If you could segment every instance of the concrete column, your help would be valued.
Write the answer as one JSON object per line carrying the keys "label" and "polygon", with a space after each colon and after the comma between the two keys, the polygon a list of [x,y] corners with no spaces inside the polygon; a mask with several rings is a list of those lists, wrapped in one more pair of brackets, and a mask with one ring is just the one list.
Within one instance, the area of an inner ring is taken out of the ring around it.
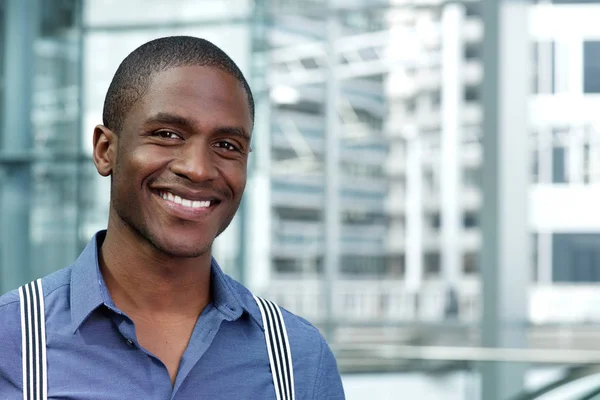
{"label": "concrete column", "polygon": [[590,132],[589,133],[590,141],[589,158],[590,184],[600,184],[600,140],[599,142],[600,125],[592,124],[589,128]]}
{"label": "concrete column", "polygon": [[340,234],[341,230],[340,195],[340,169],[339,165],[340,155],[340,122],[338,113],[339,107],[340,83],[335,71],[338,61],[336,43],[341,34],[341,29],[336,12],[337,0],[329,0],[329,5],[327,23],[327,55],[326,109],[325,113],[326,120],[325,143],[325,198],[324,209],[325,231],[325,291],[326,327],[325,332],[328,339],[333,341],[335,313],[334,309],[335,283],[338,279],[340,263]]}
{"label": "concrete column", "polygon": [[581,128],[577,126],[570,128],[568,139],[568,143],[566,147],[567,152],[566,156],[567,162],[567,181],[571,184],[582,184],[584,180],[584,152],[583,133]]}
{"label": "concrete column", "polygon": [[268,12],[265,0],[258,0],[255,5],[252,37],[252,46],[256,53],[252,55],[253,64],[251,81],[255,100],[255,119],[252,143],[253,151],[249,168],[245,197],[242,203],[240,219],[240,254],[243,260],[238,263],[238,278],[254,292],[263,295],[268,288],[272,274],[272,216],[273,208],[271,198],[271,106],[270,93],[267,83],[267,71],[265,67],[268,63],[266,50],[267,30],[267,18]]}
{"label": "concrete column", "polygon": [[538,235],[537,251],[538,255],[538,268],[537,279],[539,283],[546,284],[551,284],[553,280],[553,271],[552,267],[553,259],[553,254],[552,250],[553,242],[553,236],[551,232],[539,232]]}
{"label": "concrete column", "polygon": [[242,229],[243,235],[241,251],[246,254],[243,266],[244,271],[240,271],[242,278],[252,290],[258,294],[265,293],[271,280],[272,270],[271,245],[272,241],[272,212],[271,189],[271,175],[270,106],[268,92],[263,92],[256,99],[256,111],[255,126],[253,134],[253,149],[255,155],[251,165],[246,189]]}
{"label": "concrete column", "polygon": [[[535,184],[548,185],[552,184],[553,178],[553,134],[551,129],[546,127],[541,127],[538,131],[537,151],[538,153],[538,182]],[[552,267],[553,263],[552,240],[552,231],[538,231],[537,252],[537,282],[546,284],[552,282]],[[549,60],[538,57],[541,63],[551,63],[551,59]],[[541,88],[543,87],[548,88],[546,85],[537,85]],[[551,89],[552,82],[548,83]],[[545,91],[542,93],[550,93]]]}
{"label": "concrete column", "polygon": [[422,159],[422,148],[421,139],[415,130],[407,135],[406,156],[406,254],[405,258],[406,268],[405,279],[406,289],[410,292],[416,294],[421,287],[423,276],[423,182]]}
{"label": "concrete column", "polygon": [[568,61],[569,68],[568,69],[568,92],[578,97],[583,95],[583,84],[584,62],[583,57],[584,55],[583,42],[580,37],[572,37],[567,43],[569,56]]}
{"label": "concrete column", "polygon": [[554,64],[555,68],[554,75],[554,87],[556,93],[565,93],[569,91],[569,59],[570,55],[568,42],[563,39],[555,41]]}
{"label": "concrete column", "polygon": [[[484,133],[482,233],[483,239],[481,264],[483,304],[481,323],[482,346],[501,348],[505,347],[518,348],[526,346],[525,330],[527,322],[527,293],[531,271],[530,238],[527,209],[530,173],[530,132],[527,111],[531,85],[530,50],[529,32],[527,27],[529,6],[524,0],[488,0],[482,3],[485,32],[483,46],[484,79],[483,83]],[[495,362],[480,364],[482,380],[482,398],[488,400],[504,400],[512,397],[522,391],[526,365]]]}
{"label": "concrete column", "polygon": [[[553,133],[550,127],[542,126],[538,130],[537,150],[538,156],[538,184],[552,184],[553,176]],[[539,94],[551,94],[553,91],[553,64],[552,43],[547,41],[538,43],[537,85]],[[552,244],[552,232],[543,231],[545,232],[538,232],[537,251],[537,282],[547,284],[552,282],[552,265],[553,261]]]}
{"label": "concrete column", "polygon": [[462,248],[461,237],[463,212],[459,194],[462,186],[460,156],[462,124],[461,111],[463,104],[464,81],[462,28],[464,20],[464,6],[460,4],[449,3],[444,7],[442,15],[442,75],[441,108],[442,122],[440,184],[441,182],[441,263],[443,277],[448,286],[455,290],[460,281],[462,261]]}
{"label": "concrete column", "polygon": [[[38,20],[37,16],[38,4],[36,0],[7,0],[3,3],[5,8],[4,31],[4,75],[2,129],[0,133],[1,152],[8,157],[22,155],[31,150],[32,139],[31,124],[32,92],[34,57],[34,42],[37,34]],[[0,164],[4,171],[0,193],[0,292],[8,291],[33,278],[30,262],[30,199],[31,192],[30,163],[25,161],[20,163]]]}

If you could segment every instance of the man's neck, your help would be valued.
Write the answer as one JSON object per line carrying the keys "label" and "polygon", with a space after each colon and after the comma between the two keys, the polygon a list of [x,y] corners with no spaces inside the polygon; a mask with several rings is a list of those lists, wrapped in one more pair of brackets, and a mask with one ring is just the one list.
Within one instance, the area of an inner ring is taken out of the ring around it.
{"label": "man's neck", "polygon": [[210,300],[211,257],[209,252],[196,258],[173,258],[162,253],[151,245],[136,238],[135,233],[113,230],[109,228],[106,237],[99,251],[100,268],[108,290],[117,307],[128,313],[133,313],[159,317],[166,315],[185,317],[197,317]]}

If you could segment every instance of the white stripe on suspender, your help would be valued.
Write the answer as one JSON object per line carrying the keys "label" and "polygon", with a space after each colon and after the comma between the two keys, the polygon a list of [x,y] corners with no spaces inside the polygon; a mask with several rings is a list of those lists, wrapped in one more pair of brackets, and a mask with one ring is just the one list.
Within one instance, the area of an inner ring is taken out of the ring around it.
{"label": "white stripe on suspender", "polygon": [[254,296],[256,302],[261,313],[265,335],[265,340],[272,374],[276,397],[277,400],[295,400],[294,379],[291,352],[286,328],[280,308],[273,302]]}
{"label": "white stripe on suspender", "polygon": [[22,350],[23,386],[23,400],[47,400],[47,370],[46,347],[45,322],[45,309],[43,291],[40,279],[19,287],[19,292],[21,316]]}

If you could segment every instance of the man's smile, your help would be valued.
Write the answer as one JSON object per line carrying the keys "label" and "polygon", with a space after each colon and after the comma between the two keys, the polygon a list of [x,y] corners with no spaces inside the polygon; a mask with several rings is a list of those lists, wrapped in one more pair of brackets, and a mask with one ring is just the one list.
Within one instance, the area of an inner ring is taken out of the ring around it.
{"label": "man's smile", "polygon": [[208,215],[221,203],[221,200],[206,194],[186,194],[188,195],[177,194],[172,191],[162,189],[151,191],[167,211],[170,214],[178,218],[187,219],[194,219]]}
{"label": "man's smile", "polygon": [[167,201],[182,205],[189,208],[208,208],[211,204],[211,200],[194,200],[183,198],[177,195],[167,191],[160,191],[159,193],[162,198]]}

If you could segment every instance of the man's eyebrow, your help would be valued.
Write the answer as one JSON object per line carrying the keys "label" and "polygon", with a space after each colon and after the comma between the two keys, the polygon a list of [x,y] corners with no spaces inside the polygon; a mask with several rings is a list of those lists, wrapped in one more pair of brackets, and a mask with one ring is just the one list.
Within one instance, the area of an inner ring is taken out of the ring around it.
{"label": "man's eyebrow", "polygon": [[161,123],[188,127],[192,125],[191,121],[179,115],[162,112],[160,112],[152,116],[145,121],[147,124],[156,123]]}

